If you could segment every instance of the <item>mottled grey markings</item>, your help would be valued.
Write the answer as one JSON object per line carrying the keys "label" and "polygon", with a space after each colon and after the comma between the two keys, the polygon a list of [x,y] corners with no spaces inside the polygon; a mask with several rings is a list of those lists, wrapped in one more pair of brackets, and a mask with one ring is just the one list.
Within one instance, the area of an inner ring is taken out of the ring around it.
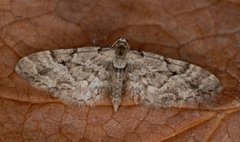
{"label": "mottled grey markings", "polygon": [[109,92],[111,93],[112,102],[115,111],[117,111],[120,104],[123,92],[125,91],[137,102],[142,103],[148,106],[161,107],[180,107],[188,103],[203,103],[215,97],[221,90],[221,85],[219,80],[211,73],[197,66],[185,62],[164,57],[156,54],[140,51],[134,51],[129,49],[129,45],[125,39],[120,38],[113,44],[111,48],[87,47],[72,49],[62,49],[35,53],[21,59],[16,66],[16,72],[21,75],[31,83],[34,87],[49,91],[52,96],[59,98],[65,102],[72,104],[79,105],[87,104],[88,105],[94,105]]}

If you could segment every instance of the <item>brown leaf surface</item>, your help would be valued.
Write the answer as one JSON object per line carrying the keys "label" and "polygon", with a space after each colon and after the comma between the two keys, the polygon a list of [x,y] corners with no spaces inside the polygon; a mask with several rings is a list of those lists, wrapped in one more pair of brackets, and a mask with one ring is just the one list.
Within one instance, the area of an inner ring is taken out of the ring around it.
{"label": "brown leaf surface", "polygon": [[[75,142],[82,141],[138,141],[149,142],[161,141],[216,142],[240,142],[240,109],[239,104],[240,90],[240,0],[121,0],[116,1],[108,0],[43,0],[39,1],[33,0],[0,0],[0,141],[6,142],[11,141],[55,141],[60,142],[71,141]],[[125,37],[129,39],[131,48],[157,53],[169,57],[186,61],[203,67],[213,72],[221,80],[224,90],[219,97],[216,106],[195,106],[183,108],[151,109],[136,105],[125,96],[119,111],[114,113],[111,104],[108,100],[103,101],[101,105],[94,107],[71,107],[64,104],[60,101],[51,97],[46,93],[30,87],[25,81],[14,72],[14,66],[20,58],[34,52],[60,48],[74,48],[87,45],[106,46],[119,37]]]}

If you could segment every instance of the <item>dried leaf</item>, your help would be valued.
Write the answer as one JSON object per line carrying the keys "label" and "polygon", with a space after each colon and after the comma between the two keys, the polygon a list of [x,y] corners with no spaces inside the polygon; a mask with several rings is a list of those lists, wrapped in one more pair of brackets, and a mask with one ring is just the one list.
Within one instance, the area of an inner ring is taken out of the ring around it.
{"label": "dried leaf", "polygon": [[[180,0],[122,0],[118,1],[104,0],[87,1],[83,0],[55,0],[31,1],[23,0],[19,1],[1,0],[0,5],[0,141],[104,141],[217,141],[240,141],[240,59],[240,3],[236,0],[202,0],[196,1]],[[196,64],[211,71],[220,79],[224,89],[217,100],[217,104],[213,106],[197,106],[182,108],[156,109],[148,109],[137,105],[126,97],[122,100],[122,106],[118,112],[113,112],[110,100],[105,100],[97,107],[71,107],[64,104],[57,99],[49,97],[47,93],[33,88],[14,72],[15,63],[22,57],[38,51],[62,48],[73,48],[89,45],[103,46],[108,45],[119,37],[124,37],[129,40],[131,48],[155,53]]]}

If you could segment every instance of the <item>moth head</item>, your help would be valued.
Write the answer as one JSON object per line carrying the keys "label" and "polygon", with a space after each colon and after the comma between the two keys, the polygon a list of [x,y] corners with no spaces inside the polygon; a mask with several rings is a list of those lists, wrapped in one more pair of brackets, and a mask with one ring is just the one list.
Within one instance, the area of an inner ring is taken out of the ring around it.
{"label": "moth head", "polygon": [[130,48],[127,40],[123,38],[120,38],[114,42],[111,47],[115,50],[115,54],[118,56],[125,56],[128,51]]}

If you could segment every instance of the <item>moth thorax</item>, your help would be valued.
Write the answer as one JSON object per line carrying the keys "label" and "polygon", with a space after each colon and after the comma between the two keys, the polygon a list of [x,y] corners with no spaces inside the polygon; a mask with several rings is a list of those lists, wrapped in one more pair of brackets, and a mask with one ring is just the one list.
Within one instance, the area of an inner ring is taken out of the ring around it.
{"label": "moth thorax", "polygon": [[126,59],[124,57],[123,59],[119,58],[115,58],[113,61],[113,67],[119,69],[124,69],[126,67],[127,63]]}

